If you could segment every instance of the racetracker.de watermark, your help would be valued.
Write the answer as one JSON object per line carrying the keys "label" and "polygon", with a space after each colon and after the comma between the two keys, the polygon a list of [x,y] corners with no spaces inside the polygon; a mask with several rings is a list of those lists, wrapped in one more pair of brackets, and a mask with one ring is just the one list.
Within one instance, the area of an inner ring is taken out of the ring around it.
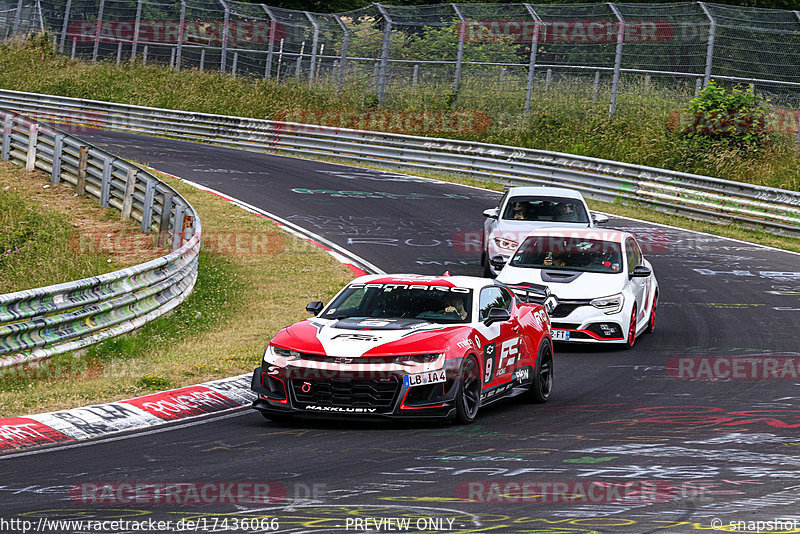
{"label": "racetracker.de watermark", "polygon": [[674,488],[669,482],[655,480],[589,481],[467,481],[459,484],[455,494],[460,500],[478,503],[565,503],[574,504],[597,503],[663,503],[677,498]]}
{"label": "racetracker.de watermark", "polygon": [[87,505],[121,505],[140,504],[170,506],[179,506],[231,504],[235,505],[278,504],[291,500],[306,499],[318,499],[326,490],[325,484],[314,484],[294,483],[289,485],[274,481],[252,482],[253,481],[157,482],[148,481],[114,482],[86,482],[70,485],[69,496],[72,502]]}
{"label": "racetracker.de watermark", "polygon": [[673,379],[704,380],[726,380],[730,379],[753,380],[787,379],[796,380],[800,377],[800,357],[673,357],[667,361],[666,370],[669,377]]}
{"label": "racetracker.de watermark", "polygon": [[[621,24],[615,19],[569,20],[545,20],[538,24],[537,43],[555,43],[588,44],[617,43]],[[467,43],[532,43],[537,30],[537,22],[529,20],[473,20],[461,22],[458,28],[460,38]],[[661,43],[671,41],[675,35],[675,27],[668,20],[626,20],[623,29],[623,42],[632,43]]]}
{"label": "racetracker.de watermark", "polygon": [[158,20],[133,20],[103,21],[100,25],[98,35],[98,22],[89,21],[75,21],[69,24],[68,33],[69,38],[79,43],[93,43],[99,37],[101,42],[117,42],[132,43],[135,36],[139,36],[137,41],[147,43],[177,43],[182,35],[184,43],[209,44],[222,44],[227,26],[228,44],[258,44],[279,43],[286,35],[286,27],[277,21],[251,20],[232,20],[228,21],[218,20],[186,20],[181,27],[180,21]]}
{"label": "racetracker.de watermark", "polygon": [[[77,232],[70,235],[68,239],[68,249],[75,254],[113,254],[117,255],[138,254],[153,250],[156,246],[159,236],[129,232]],[[235,255],[253,255],[276,254],[284,250],[287,244],[284,236],[279,233],[233,232],[207,232],[202,232],[201,248],[204,253]],[[164,242],[168,245],[171,240],[166,238]]]}
{"label": "racetracker.de watermark", "polygon": [[492,123],[490,118],[484,111],[450,111],[430,110],[408,111],[384,110],[360,111],[331,111],[297,110],[278,112],[273,120],[297,124],[288,129],[297,134],[297,128],[306,129],[314,127],[297,125],[317,125],[334,128],[392,132],[412,135],[431,134],[480,134],[486,132]]}

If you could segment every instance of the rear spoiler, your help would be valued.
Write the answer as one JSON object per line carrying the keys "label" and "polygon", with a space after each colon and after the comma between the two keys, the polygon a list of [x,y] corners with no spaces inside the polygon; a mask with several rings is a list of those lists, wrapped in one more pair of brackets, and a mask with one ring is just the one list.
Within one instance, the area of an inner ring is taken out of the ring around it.
{"label": "rear spoiler", "polygon": [[544,306],[549,315],[558,306],[558,299],[551,292],[548,286],[539,284],[529,283],[522,283],[518,284],[505,284],[518,298],[522,302],[539,304]]}

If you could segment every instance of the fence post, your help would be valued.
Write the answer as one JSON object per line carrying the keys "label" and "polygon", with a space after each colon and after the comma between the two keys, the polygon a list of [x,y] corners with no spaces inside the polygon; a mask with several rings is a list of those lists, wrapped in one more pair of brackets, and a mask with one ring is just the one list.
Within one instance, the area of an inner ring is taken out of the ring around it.
{"label": "fence post", "polygon": [[21,13],[23,5],[23,0],[18,0],[18,3],[15,15],[15,20],[13,30],[13,34],[15,37],[18,36],[20,21],[21,23]]}
{"label": "fence post", "polygon": [[463,50],[466,33],[466,21],[460,9],[456,4],[452,3],[451,5],[459,19],[459,28],[458,37],[459,41],[457,45],[457,54],[455,67],[452,105],[456,102],[462,72],[463,54]]}
{"label": "fence post", "polygon": [[311,50],[311,61],[309,77],[309,89],[311,89],[315,78],[316,70],[317,49],[319,36],[319,25],[309,12],[305,11],[304,13],[313,26],[313,30]]}
{"label": "fence post", "polygon": [[97,61],[101,31],[102,31],[103,16],[105,0],[100,0],[96,29],[95,34],[95,39],[92,57],[92,63],[95,63]]}
{"label": "fence post", "polygon": [[335,19],[339,25],[343,32],[343,38],[340,56],[338,77],[336,95],[338,96],[341,92],[343,84],[343,80],[345,73],[347,58],[347,54],[349,43],[350,32],[349,30],[338,15],[334,15]]}
{"label": "fence post", "polygon": [[525,102],[524,107],[524,112],[526,115],[530,112],[530,108],[532,97],[532,91],[534,79],[537,52],[540,33],[541,19],[531,6],[528,3],[523,4],[534,21],[534,31],[531,43],[531,51],[529,61],[528,77],[527,81]]}
{"label": "fence post", "polygon": [[13,121],[13,116],[10,114],[5,114],[4,121],[3,131],[2,152],[2,161],[8,161],[10,156],[11,140],[12,129]]}
{"label": "fence post", "polygon": [[103,165],[101,181],[100,204],[103,207],[108,207],[110,198],[111,174],[114,159],[106,157],[103,157]]}
{"label": "fence post", "polygon": [[143,0],[138,0],[137,5],[134,27],[134,31],[133,35],[131,53],[131,61],[135,61],[139,37],[140,28],[141,22],[141,16]]}
{"label": "fence post", "polygon": [[696,80],[694,96],[698,96],[701,91],[702,85],[702,78],[700,77],[699,76]]}
{"label": "fence post", "polygon": [[227,63],[227,52],[229,31],[230,15],[230,11],[225,0],[218,0],[224,9],[223,33],[222,40],[220,72],[224,73],[226,71]]}
{"label": "fence post", "polygon": [[202,72],[204,69],[205,58],[206,50],[205,48],[201,48],[200,61],[199,66],[199,70]]}
{"label": "fence post", "polygon": [[276,76],[276,81],[280,82],[280,72],[282,63],[284,44],[284,38],[282,38],[280,42],[277,65]]}
{"label": "fence post", "polygon": [[716,20],[712,15],[704,2],[698,2],[699,5],[708,19],[709,19],[709,34],[707,47],[706,60],[703,85],[705,86],[709,83],[712,71],[713,56],[714,52],[714,47],[716,28]]}
{"label": "fence post", "polygon": [[[800,102],[798,105],[798,115],[797,124],[796,122],[797,129],[795,137],[795,154],[797,154],[798,148],[799,145],[800,147]],[[798,18],[800,19],[800,14],[798,14]]]}
{"label": "fence post", "polygon": [[599,90],[600,75],[600,71],[598,69],[595,73],[594,79],[593,90],[593,97],[592,102],[594,105],[597,101]]}
{"label": "fence post", "polygon": [[62,28],[59,49],[59,53],[63,53],[67,35],[69,21],[69,17],[71,8],[71,0],[67,0],[65,8],[64,16],[62,24]]}
{"label": "fence post", "polygon": [[183,221],[185,210],[185,206],[181,204],[176,205],[173,221],[172,243],[171,250],[173,251],[179,249],[182,245]]}
{"label": "fence post", "polygon": [[74,60],[75,59],[76,51],[76,39],[73,38],[72,41],[71,52],[70,56],[70,60]]}
{"label": "fence post", "polygon": [[416,88],[418,84],[419,70],[419,64],[415,64],[412,71],[412,87]]}
{"label": "fence post", "polygon": [[131,215],[133,197],[138,173],[138,169],[133,168],[129,168],[127,172],[124,195],[123,196],[123,201],[121,213],[121,220],[125,221],[130,219]]}
{"label": "fence post", "polygon": [[271,10],[268,6],[261,4],[268,17],[270,18],[270,26],[268,46],[267,63],[265,67],[265,73],[264,78],[267,79],[271,78],[272,65],[274,53],[274,39],[278,23]]}
{"label": "fence post", "polygon": [[146,182],[145,194],[143,206],[141,225],[141,232],[149,232],[152,221],[153,206],[156,183],[156,180],[151,179]]}
{"label": "fence post", "polygon": [[39,17],[39,28],[42,35],[45,33],[45,28],[43,18],[43,12],[41,6],[41,0],[36,0],[36,10],[38,11]]}
{"label": "fence post", "polygon": [[175,70],[179,72],[181,70],[182,48],[183,43],[185,36],[185,13],[186,7],[185,0],[181,0],[181,7],[179,23],[179,27],[178,40],[176,50]]}
{"label": "fence post", "polygon": [[169,226],[169,222],[171,214],[173,199],[173,193],[167,192],[163,194],[163,199],[161,213],[159,224],[159,231],[157,243],[157,248],[162,248],[164,245],[166,237],[168,234]]}
{"label": "fence post", "polygon": [[85,194],[85,187],[89,146],[79,146],[79,155],[78,172],[76,186],[76,194],[81,195]]}
{"label": "fence post", "polygon": [[64,134],[57,134],[54,139],[53,158],[52,162],[51,183],[56,184],[60,183],[61,166],[62,162],[63,146]]}
{"label": "fence post", "polygon": [[390,48],[390,42],[392,27],[392,20],[383,6],[379,3],[373,4],[377,7],[384,20],[385,25],[384,29],[382,46],[379,71],[379,77],[377,87],[377,93],[378,105],[382,105],[384,98],[388,60]]}
{"label": "fence post", "polygon": [[608,3],[609,7],[617,18],[619,26],[617,36],[617,43],[616,47],[614,69],[612,83],[611,101],[609,111],[610,115],[615,112],[618,89],[621,65],[623,44],[625,29],[625,22],[616,5],[612,3]]}
{"label": "fence post", "polygon": [[549,92],[549,87],[551,83],[552,77],[552,70],[553,69],[549,68],[546,70],[545,85],[545,92]]}
{"label": "fence post", "polygon": [[504,86],[507,69],[508,68],[504,66],[500,68],[499,81],[499,90],[502,90]]}
{"label": "fence post", "polygon": [[237,67],[238,65],[238,52],[234,52],[232,61],[231,72],[232,76],[236,76]]}
{"label": "fence post", "polygon": [[121,61],[122,53],[123,42],[121,40],[118,42],[118,46],[116,60],[116,64],[119,65]]}
{"label": "fence post", "polygon": [[148,46],[149,45],[145,44],[143,50],[142,64],[146,66],[148,54]]}
{"label": "fence post", "polygon": [[26,172],[34,171],[37,152],[38,130],[39,127],[37,123],[32,123],[29,127],[29,132],[28,147],[26,157]]}

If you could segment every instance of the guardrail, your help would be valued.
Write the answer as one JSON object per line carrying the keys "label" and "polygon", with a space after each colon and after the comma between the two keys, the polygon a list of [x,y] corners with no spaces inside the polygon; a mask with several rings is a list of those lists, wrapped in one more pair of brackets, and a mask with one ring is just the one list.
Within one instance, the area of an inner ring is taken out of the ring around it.
{"label": "guardrail", "polygon": [[98,198],[102,206],[111,206],[121,210],[123,219],[132,218],[141,222],[142,231],[159,231],[158,244],[170,247],[172,252],[151,261],[118,271],[76,281],[0,295],[0,368],[31,362],[83,347],[132,330],[166,313],[181,303],[192,291],[197,275],[201,230],[200,220],[192,206],[176,191],[146,171],[65,133],[8,110],[0,110],[0,120],[4,126],[2,140],[2,158],[49,174],[53,184],[64,182],[74,185],[78,194],[86,194]]}
{"label": "guardrail", "polygon": [[302,156],[331,157],[343,160],[371,162],[387,168],[454,173],[516,185],[562,185],[582,191],[587,197],[608,202],[620,200],[640,202],[658,210],[693,218],[760,228],[778,234],[800,237],[800,192],[779,189],[644,166],[562,153],[475,142],[336,128],[240,117],[215,115],[21,92],[0,90],[0,106],[70,124],[86,124],[104,128],[223,144],[246,149],[280,152]]}

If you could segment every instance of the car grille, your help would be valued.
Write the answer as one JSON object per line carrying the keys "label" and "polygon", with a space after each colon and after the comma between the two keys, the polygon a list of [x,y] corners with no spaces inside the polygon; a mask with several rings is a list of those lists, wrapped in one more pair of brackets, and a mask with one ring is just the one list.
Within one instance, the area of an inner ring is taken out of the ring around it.
{"label": "car grille", "polygon": [[[342,407],[368,407],[382,409],[388,409],[392,408],[400,387],[400,382],[392,378],[388,379],[340,380],[312,380],[306,381],[295,379],[291,380],[291,388],[296,399],[301,403],[323,406]],[[311,385],[306,387],[307,391],[303,391],[303,383]]]}
{"label": "car grille", "polygon": [[582,306],[585,306],[589,302],[559,302],[557,306],[550,315],[551,318],[562,318],[566,317],[570,314],[576,309]]}

